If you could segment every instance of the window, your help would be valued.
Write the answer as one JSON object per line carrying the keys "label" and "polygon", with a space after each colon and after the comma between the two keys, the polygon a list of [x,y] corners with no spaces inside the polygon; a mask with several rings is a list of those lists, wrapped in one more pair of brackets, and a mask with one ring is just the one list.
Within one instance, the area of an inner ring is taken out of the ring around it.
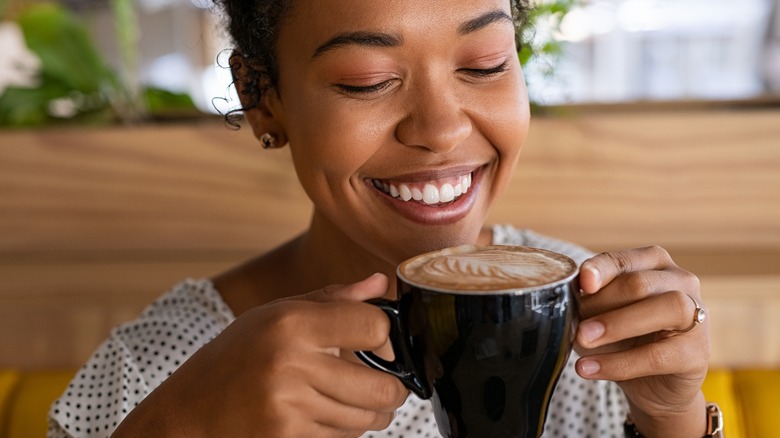
{"label": "window", "polygon": [[525,69],[532,100],[541,104],[558,104],[592,102],[616,102],[658,100],[727,100],[752,98],[780,91],[780,14],[777,0],[596,0],[574,9],[562,19],[558,28],[539,26],[536,39],[554,38],[563,42],[563,53],[554,65],[549,58],[538,57]]}

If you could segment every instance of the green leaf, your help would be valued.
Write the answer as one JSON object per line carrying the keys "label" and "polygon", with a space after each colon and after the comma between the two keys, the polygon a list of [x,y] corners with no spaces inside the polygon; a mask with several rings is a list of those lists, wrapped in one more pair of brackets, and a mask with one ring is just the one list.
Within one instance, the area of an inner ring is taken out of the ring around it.
{"label": "green leaf", "polygon": [[28,47],[40,57],[42,63],[41,74],[43,79],[58,82],[71,89],[87,94],[98,92],[108,84],[112,87],[117,83],[113,74],[102,61],[87,30],[69,13],[61,6],[54,4],[42,4],[31,7],[20,16],[18,21],[23,31]]}
{"label": "green leaf", "polygon": [[158,115],[168,113],[174,113],[196,111],[196,108],[190,96],[186,94],[174,93],[166,90],[154,88],[148,88],[144,90],[144,98],[148,109],[150,113]]}
{"label": "green leaf", "polygon": [[528,45],[523,45],[518,53],[521,65],[525,66],[530,60],[533,57],[534,53],[533,49]]}
{"label": "green leaf", "polygon": [[68,90],[55,84],[43,84],[36,89],[8,87],[0,98],[0,126],[13,126],[22,127],[39,126],[47,123],[51,119],[48,113],[49,100],[66,95]]}

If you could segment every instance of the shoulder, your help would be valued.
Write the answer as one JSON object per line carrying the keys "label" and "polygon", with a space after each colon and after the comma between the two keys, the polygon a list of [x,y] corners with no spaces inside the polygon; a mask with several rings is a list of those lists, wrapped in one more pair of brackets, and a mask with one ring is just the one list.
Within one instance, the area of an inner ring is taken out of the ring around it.
{"label": "shoulder", "polygon": [[209,280],[199,280],[187,279],[174,287],[151,304],[134,320],[123,324],[113,329],[107,345],[116,344],[128,353],[137,365],[142,378],[154,388],[187,358],[197,350],[218,335],[235,319],[231,312]]}
{"label": "shoulder", "polygon": [[[178,366],[179,362],[219,334],[234,318],[229,308],[225,305],[209,280],[197,280],[187,279],[177,285],[152,303],[134,320],[123,324],[113,329],[110,340],[120,344],[140,363],[142,371],[147,371],[143,364],[148,365],[170,357],[173,365]],[[153,382],[161,377],[158,374],[148,376]]]}
{"label": "shoulder", "polygon": [[231,322],[234,317],[230,309],[224,302],[211,281],[207,279],[186,279],[174,287],[149,305],[139,316],[138,321],[163,317],[175,317],[172,319],[188,319],[192,316],[204,318],[209,318],[226,323]]}
{"label": "shoulder", "polygon": [[134,320],[116,327],[77,373],[60,398],[54,402],[49,413],[51,429],[64,431],[71,436],[89,436],[96,433],[110,433],[135,405],[159,385],[196,351],[220,333],[235,318],[209,280],[185,280],[153,302]]}
{"label": "shoulder", "polygon": [[499,224],[491,226],[493,233],[493,243],[497,245],[519,245],[540,248],[560,253],[569,256],[579,264],[594,255],[593,252],[585,248],[574,243],[562,240],[535,232],[529,229],[517,228],[513,225]]}

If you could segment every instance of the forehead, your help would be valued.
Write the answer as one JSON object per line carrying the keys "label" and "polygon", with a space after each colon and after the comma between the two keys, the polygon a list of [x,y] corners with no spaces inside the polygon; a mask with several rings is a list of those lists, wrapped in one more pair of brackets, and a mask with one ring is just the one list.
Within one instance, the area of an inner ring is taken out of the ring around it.
{"label": "forehead", "polygon": [[298,56],[311,55],[318,46],[338,33],[365,31],[376,31],[402,35],[404,39],[417,37],[426,38],[457,36],[459,28],[466,22],[490,11],[500,10],[511,16],[510,0],[296,0],[280,30],[279,39],[280,46],[294,45]]}

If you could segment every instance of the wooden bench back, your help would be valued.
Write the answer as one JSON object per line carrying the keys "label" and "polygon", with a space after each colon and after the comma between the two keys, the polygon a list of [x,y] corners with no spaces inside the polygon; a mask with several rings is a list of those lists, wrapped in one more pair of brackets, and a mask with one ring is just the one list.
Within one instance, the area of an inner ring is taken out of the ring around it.
{"label": "wooden bench back", "polygon": [[[25,368],[74,367],[84,361],[113,325],[133,317],[152,299],[184,277],[208,276],[292,237],[307,226],[311,205],[298,185],[287,151],[262,151],[249,130],[230,131],[220,122],[203,123],[117,128],[0,132],[0,334],[0,364]],[[717,365],[780,364],[780,274],[780,109],[731,111],[661,111],[600,112],[567,117],[534,118],[515,179],[491,217],[492,222],[512,223],[583,244],[597,251],[658,243],[670,249],[678,263],[700,275],[713,323],[713,363]]]}

